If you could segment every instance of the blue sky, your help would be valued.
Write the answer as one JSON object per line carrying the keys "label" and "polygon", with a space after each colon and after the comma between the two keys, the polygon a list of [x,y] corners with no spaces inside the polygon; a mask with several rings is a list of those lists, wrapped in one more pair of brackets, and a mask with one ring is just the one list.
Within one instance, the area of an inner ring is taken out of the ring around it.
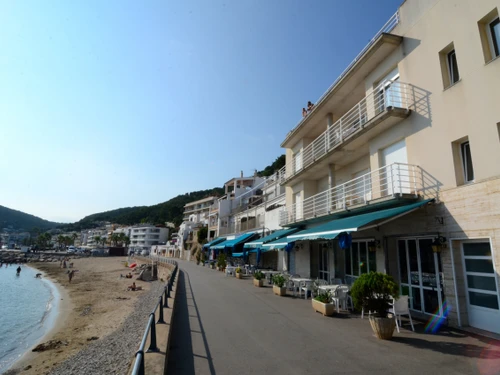
{"label": "blue sky", "polygon": [[264,168],[283,153],[280,143],[301,118],[301,110],[308,100],[316,101],[356,55],[397,9],[402,0],[314,1],[283,0],[99,1],[3,1],[0,7],[0,204],[51,220],[68,222],[78,220],[87,215],[121,207],[157,204],[182,193],[219,186],[242,171],[247,175]]}

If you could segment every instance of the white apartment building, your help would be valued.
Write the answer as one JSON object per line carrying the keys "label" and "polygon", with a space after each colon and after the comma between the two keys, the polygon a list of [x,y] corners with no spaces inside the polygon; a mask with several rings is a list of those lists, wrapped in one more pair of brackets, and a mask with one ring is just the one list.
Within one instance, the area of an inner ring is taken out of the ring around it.
{"label": "white apartment building", "polygon": [[150,250],[152,245],[156,245],[165,244],[168,238],[169,229],[164,227],[157,227],[153,225],[139,225],[131,227],[130,238],[130,247],[135,249],[146,250]]}
{"label": "white apartment building", "polygon": [[86,239],[83,235],[82,241],[82,245],[91,248],[98,248],[103,246],[101,242],[97,244],[96,237],[105,238],[109,237],[108,236],[108,230],[103,228],[99,228],[101,229],[96,229],[88,230],[87,232]]}
{"label": "white apartment building", "polygon": [[[374,270],[389,273],[399,282],[401,294],[409,295],[411,314],[433,322],[500,333],[500,231],[500,109],[500,23],[499,18],[500,0],[463,1],[449,0],[405,0],[397,12],[319,99],[313,110],[288,133],[282,145],[286,150],[285,185],[286,189],[286,207],[280,214],[280,225],[302,229],[286,237],[289,245],[285,263],[292,273],[326,279],[338,276],[350,284],[361,274]],[[352,244],[344,249],[340,248],[338,237],[352,238]]]}
{"label": "white apartment building", "polygon": [[189,203],[184,206],[184,214],[183,221],[185,222],[189,221],[195,223],[201,223],[204,225],[208,225],[208,219],[210,208],[213,204],[217,202],[217,197],[208,197],[203,199]]}

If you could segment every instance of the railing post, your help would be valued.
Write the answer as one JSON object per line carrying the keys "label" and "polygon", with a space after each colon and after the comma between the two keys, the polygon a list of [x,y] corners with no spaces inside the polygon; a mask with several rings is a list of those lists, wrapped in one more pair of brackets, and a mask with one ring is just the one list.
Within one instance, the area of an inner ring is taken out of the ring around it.
{"label": "railing post", "polygon": [[137,362],[137,356],[140,355],[140,362],[139,366],[138,373],[137,375],[145,375],[145,370],[144,355],[144,351],[142,350],[138,350],[135,355],[136,360]]}
{"label": "railing post", "polygon": [[157,322],[155,323],[160,324],[165,324],[164,318],[163,307],[163,295],[161,295],[159,299],[159,305],[158,303],[159,313],[159,318]]}
{"label": "railing post", "polygon": [[339,144],[343,142],[343,135],[342,122],[342,118],[340,118],[339,121]]}
{"label": "railing post", "polygon": [[402,185],[402,179],[400,165],[401,164],[397,163],[397,173],[399,181],[399,193],[401,196],[403,192]]}
{"label": "railing post", "polygon": [[393,196],[395,195],[394,184],[394,175],[393,170],[394,164],[391,164],[389,168],[390,168],[391,187],[391,192]]}
{"label": "railing post", "polygon": [[413,174],[414,184],[414,188],[415,196],[418,197],[418,191],[416,179],[416,168],[413,164],[412,166]]}
{"label": "railing post", "polygon": [[343,204],[343,208],[346,209],[346,199],[345,188],[345,184],[342,185],[342,190]]}
{"label": "railing post", "polygon": [[156,338],[155,315],[153,311],[150,315],[151,328],[150,329],[150,345],[147,351],[148,352],[155,352],[159,351],[157,346],[156,339]]}
{"label": "railing post", "polygon": [[358,105],[358,109],[359,125],[360,130],[363,127],[362,124],[361,106],[361,101],[359,101],[357,107]]}

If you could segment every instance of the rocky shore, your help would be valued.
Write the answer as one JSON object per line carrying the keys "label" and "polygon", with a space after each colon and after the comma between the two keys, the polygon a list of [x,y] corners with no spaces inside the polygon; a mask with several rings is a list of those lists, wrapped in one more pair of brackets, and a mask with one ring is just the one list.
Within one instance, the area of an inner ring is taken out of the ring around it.
{"label": "rocky shore", "polygon": [[136,304],[134,309],[118,329],[103,339],[97,340],[75,355],[60,364],[48,374],[52,375],[75,375],[98,374],[126,374],[132,364],[134,357],[143,336],[149,315],[156,304],[160,295],[164,288],[164,284],[159,281],[152,283],[150,291],[145,294],[141,295]]}
{"label": "rocky shore", "polygon": [[18,251],[0,251],[0,263],[7,264],[18,264],[25,263],[44,262],[48,263],[53,262],[60,262],[64,258],[69,256],[72,259],[77,259],[87,257],[87,255],[68,254],[64,252],[56,253],[25,253]]}

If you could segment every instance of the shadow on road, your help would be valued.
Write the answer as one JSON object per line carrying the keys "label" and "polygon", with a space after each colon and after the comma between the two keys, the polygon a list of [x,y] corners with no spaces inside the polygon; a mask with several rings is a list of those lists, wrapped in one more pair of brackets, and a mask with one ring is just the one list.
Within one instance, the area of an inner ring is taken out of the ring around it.
{"label": "shadow on road", "polygon": [[[188,275],[185,271],[180,270],[178,280],[175,313],[173,319],[169,354],[167,362],[167,370],[169,374],[193,374],[197,373],[195,366],[195,356],[197,359],[197,363],[203,367],[206,367],[210,374],[215,375],[215,371],[205,333]],[[204,348],[204,355],[193,351],[193,335],[201,335]],[[206,364],[200,364],[199,359],[206,360]]]}

